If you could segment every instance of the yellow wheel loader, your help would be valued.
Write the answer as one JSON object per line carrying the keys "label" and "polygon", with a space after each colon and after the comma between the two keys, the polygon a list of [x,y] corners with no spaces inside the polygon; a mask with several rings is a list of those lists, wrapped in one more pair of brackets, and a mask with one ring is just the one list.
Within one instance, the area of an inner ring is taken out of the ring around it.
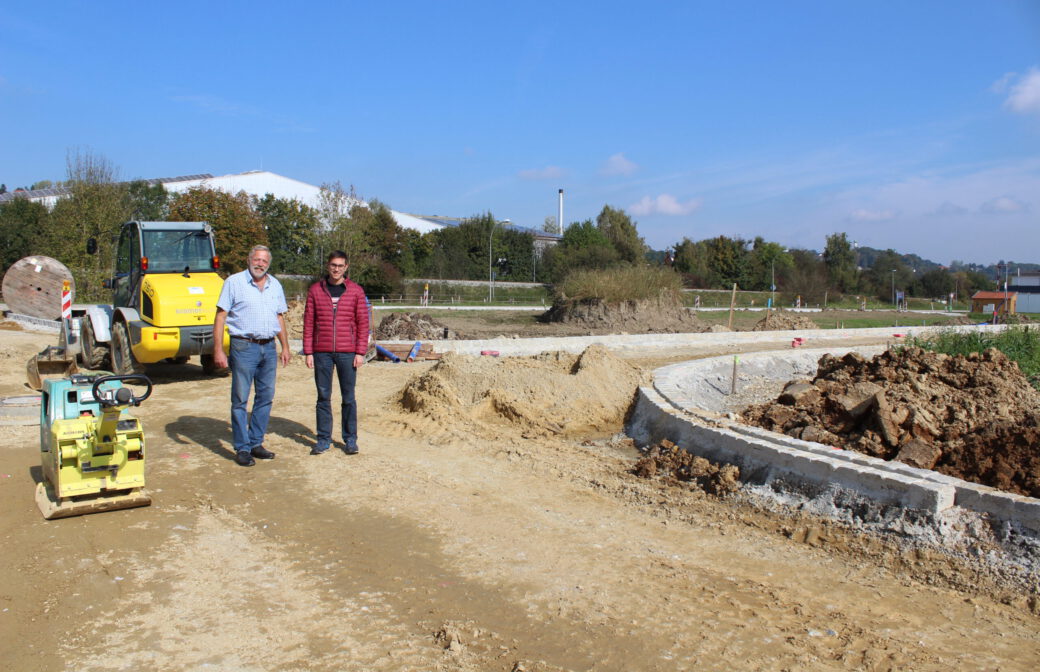
{"label": "yellow wheel loader", "polygon": [[[88,306],[85,313],[66,323],[66,330],[78,325],[79,332],[64,340],[74,347],[84,368],[99,369],[109,364],[112,371],[122,375],[144,372],[144,365],[161,362],[184,363],[192,356],[200,356],[203,370],[214,373],[212,331],[222,280],[218,273],[220,261],[215,251],[211,226],[205,222],[149,222],[131,221],[122,225],[117,244],[114,275],[102,284],[113,291],[113,304]],[[87,249],[92,255],[97,249],[96,240],[87,241]],[[230,347],[226,330],[224,348]]]}
{"label": "yellow wheel loader", "polygon": [[37,485],[36,503],[47,520],[91,513],[149,505],[152,499],[144,492],[146,447],[145,436],[139,419],[129,414],[129,409],[140,404],[151,395],[152,383],[145,375],[95,375],[74,374],[65,379],[45,379],[41,393],[40,443],[42,481]]}

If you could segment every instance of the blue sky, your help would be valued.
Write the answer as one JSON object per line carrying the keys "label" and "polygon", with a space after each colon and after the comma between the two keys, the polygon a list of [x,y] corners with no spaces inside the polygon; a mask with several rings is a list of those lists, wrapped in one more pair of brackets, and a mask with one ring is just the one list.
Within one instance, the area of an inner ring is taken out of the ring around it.
{"label": "blue sky", "polygon": [[465,216],[486,212],[535,228],[557,211],[557,189],[565,189],[565,222],[594,218],[605,203],[627,210],[653,248],[720,235],[764,238],[789,246],[822,249],[827,235],[841,231],[862,245],[912,252],[938,262],[1040,261],[1040,1],[768,1],[754,2],[481,2],[311,3],[227,2],[57,2],[0,6],[0,181],[12,188],[43,179],[64,179],[66,152],[83,148],[110,159],[123,179],[264,169],[315,184],[338,181],[407,213]]}

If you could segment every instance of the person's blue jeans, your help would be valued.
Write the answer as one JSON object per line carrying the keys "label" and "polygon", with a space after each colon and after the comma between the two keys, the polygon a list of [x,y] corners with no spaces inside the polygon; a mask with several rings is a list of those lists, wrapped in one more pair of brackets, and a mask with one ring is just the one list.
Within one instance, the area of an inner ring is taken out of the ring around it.
{"label": "person's blue jeans", "polygon": [[348,446],[355,447],[357,443],[357,408],[355,397],[356,370],[353,365],[355,353],[339,353],[313,352],[314,376],[317,392],[316,415],[317,439],[316,449],[325,450],[330,446],[332,431],[332,412],[331,407],[332,375],[334,368],[338,377],[341,399],[341,420],[343,441]]}
{"label": "person's blue jeans", "polygon": [[[278,360],[277,347],[274,340],[262,345],[242,339],[232,338],[228,357],[232,376],[231,395],[232,404],[231,419],[234,450],[239,451],[250,451],[263,443],[269,420],[274,396]],[[255,386],[255,392],[251,413],[247,409],[250,392]]]}

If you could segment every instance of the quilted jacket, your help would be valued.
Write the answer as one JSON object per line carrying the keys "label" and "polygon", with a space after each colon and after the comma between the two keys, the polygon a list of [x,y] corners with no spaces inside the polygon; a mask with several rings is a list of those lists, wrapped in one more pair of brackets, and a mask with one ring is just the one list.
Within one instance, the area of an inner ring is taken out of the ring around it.
{"label": "quilted jacket", "polygon": [[367,351],[369,335],[369,313],[363,288],[349,279],[344,279],[346,288],[335,309],[324,279],[309,287],[306,301],[303,330],[303,354],[312,354],[316,352],[334,352],[363,354]]}

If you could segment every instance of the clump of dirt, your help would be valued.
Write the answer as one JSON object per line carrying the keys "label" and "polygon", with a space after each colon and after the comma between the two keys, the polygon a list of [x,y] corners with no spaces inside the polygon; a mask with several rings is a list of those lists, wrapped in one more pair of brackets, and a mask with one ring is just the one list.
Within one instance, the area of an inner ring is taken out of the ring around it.
{"label": "clump of dirt", "polygon": [[579,355],[556,352],[527,357],[496,358],[465,355],[450,352],[425,373],[409,382],[402,392],[400,403],[408,411],[426,414],[454,424],[462,416],[472,420],[514,425],[527,435],[559,435],[563,436],[613,434],[619,430],[638,386],[649,382],[649,373],[619,358],[600,345],[592,345]]}
{"label": "clump of dirt", "polygon": [[464,337],[427,314],[413,313],[400,313],[392,312],[381,320],[378,326],[374,331],[374,338],[378,340],[452,340]]}
{"label": "clump of dirt", "polygon": [[616,302],[608,302],[598,299],[572,300],[557,300],[551,308],[538,319],[543,322],[587,324],[590,329],[608,329],[614,332],[636,331],[640,333],[698,333],[706,330],[705,325],[683,305],[679,298],[665,292],[657,298]]}
{"label": "clump of dirt", "polygon": [[639,459],[632,470],[633,474],[646,479],[658,479],[673,485],[684,483],[709,493],[720,496],[737,491],[740,485],[739,470],[736,466],[727,464],[716,464],[680,448],[669,440],[665,439],[658,444],[651,447],[645,456]]}
{"label": "clump of dirt", "polygon": [[18,323],[14,321],[5,319],[0,322],[0,330],[20,331],[24,331],[24,328]]}
{"label": "clump of dirt", "polygon": [[799,314],[780,311],[773,311],[768,313],[766,317],[759,321],[752,329],[752,331],[775,331],[786,330],[819,329],[818,325],[808,317]]}
{"label": "clump of dirt", "polygon": [[1018,494],[1040,497],[1040,392],[1031,386],[1015,362],[996,349],[957,357],[910,347],[890,350],[868,360],[853,352],[839,358],[827,354],[819,360],[816,379],[789,383],[776,401],[747,408],[742,416],[746,422],[804,440],[818,442],[908,464]]}

